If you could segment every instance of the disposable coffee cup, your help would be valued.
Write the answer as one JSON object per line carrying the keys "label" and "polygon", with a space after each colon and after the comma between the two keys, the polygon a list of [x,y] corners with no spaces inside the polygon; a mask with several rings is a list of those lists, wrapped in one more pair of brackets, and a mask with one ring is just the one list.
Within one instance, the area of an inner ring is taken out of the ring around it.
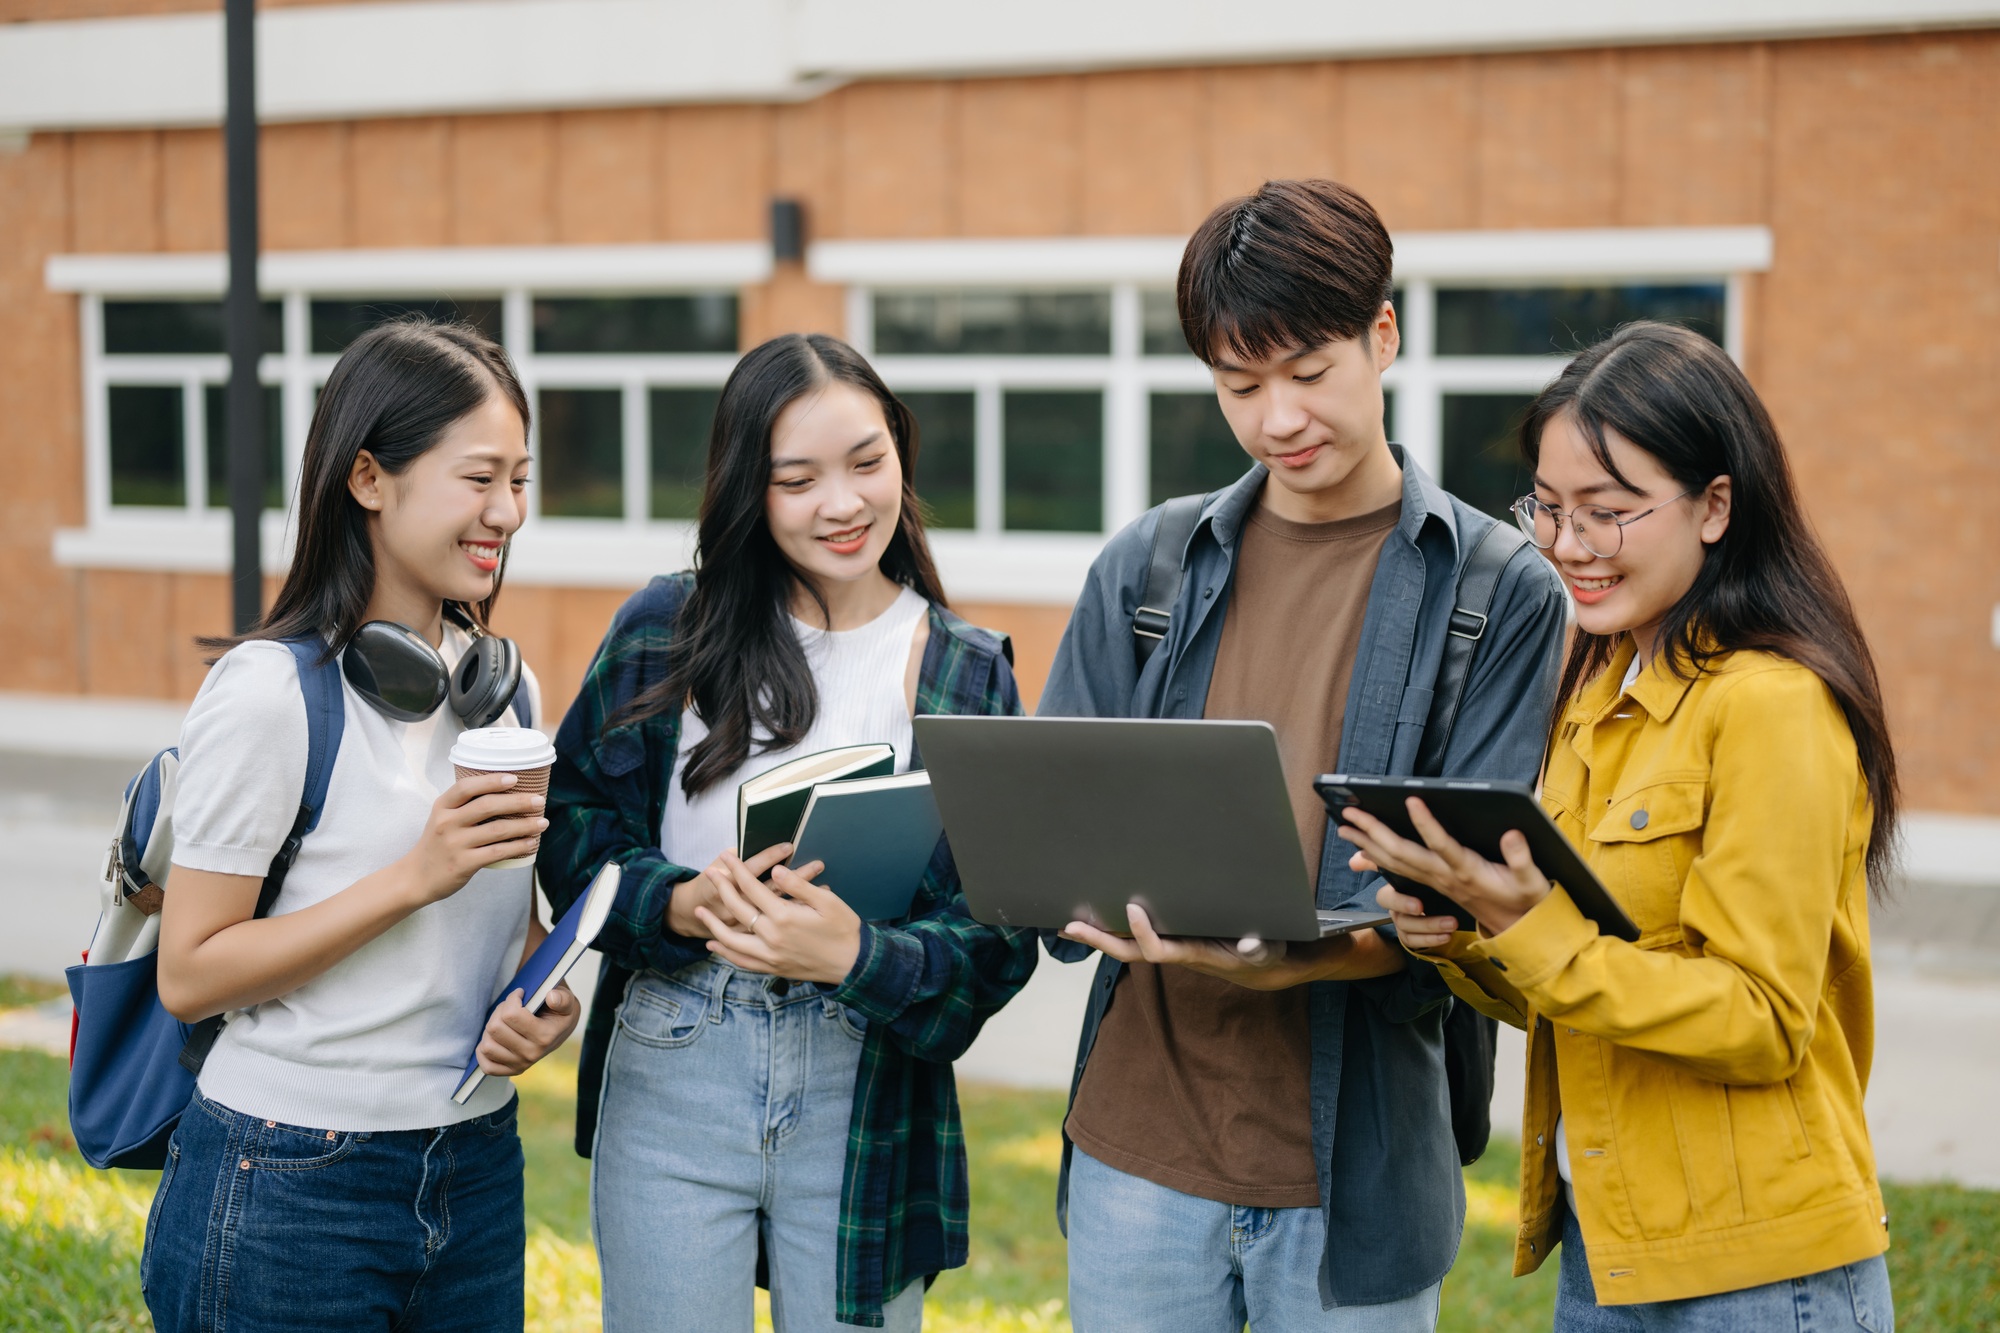
{"label": "disposable coffee cup", "polygon": [[[489,773],[514,773],[520,779],[511,791],[546,795],[556,753],[548,738],[538,730],[513,727],[489,727],[463,731],[449,754],[458,779]],[[490,869],[514,868],[533,865],[539,834],[527,855],[494,862]]]}

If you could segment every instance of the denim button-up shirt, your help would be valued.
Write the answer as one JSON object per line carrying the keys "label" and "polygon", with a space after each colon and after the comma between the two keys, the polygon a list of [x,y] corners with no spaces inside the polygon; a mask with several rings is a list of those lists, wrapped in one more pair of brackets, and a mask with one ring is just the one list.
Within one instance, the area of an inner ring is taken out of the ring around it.
{"label": "denim button-up shirt", "polygon": [[[1449,994],[1433,968],[1421,967],[1358,982],[1309,982],[1311,1121],[1327,1240],[1317,1277],[1325,1306],[1382,1303],[1418,1293],[1443,1277],[1455,1256],[1465,1214],[1463,1184],[1450,1127],[1441,1031]],[[1210,497],[1182,558],[1184,577],[1167,636],[1141,672],[1135,669],[1131,616],[1143,593],[1159,511],[1153,510],[1115,536],[1094,563],[1037,707],[1042,716],[1202,718],[1228,604],[1239,537],[1268,474],[1258,465],[1233,486]],[[1397,445],[1390,446],[1403,471],[1402,512],[1381,553],[1369,595],[1339,743],[1338,769],[1357,773],[1412,773],[1442,654],[1460,566],[1491,519],[1445,493]],[[1551,567],[1524,544],[1503,573],[1444,759],[1445,775],[1534,781],[1544,751],[1565,630],[1565,596]],[[1317,879],[1320,908],[1372,903],[1380,879],[1348,869],[1350,847],[1328,833]],[[1104,957],[1091,993],[1072,1083],[1072,1099],[1124,965]],[[1084,946],[1047,935],[1050,954],[1074,962],[1091,952]],[[1066,1137],[1057,1213],[1065,1221],[1071,1147]]]}

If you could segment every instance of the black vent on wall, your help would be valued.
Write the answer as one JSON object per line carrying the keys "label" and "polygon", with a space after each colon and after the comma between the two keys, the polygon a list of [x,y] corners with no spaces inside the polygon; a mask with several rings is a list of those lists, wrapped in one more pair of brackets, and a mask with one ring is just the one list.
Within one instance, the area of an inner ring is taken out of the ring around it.
{"label": "black vent on wall", "polygon": [[771,241],[774,259],[779,262],[799,262],[803,260],[805,241],[805,220],[802,202],[793,198],[774,198],[770,206]]}

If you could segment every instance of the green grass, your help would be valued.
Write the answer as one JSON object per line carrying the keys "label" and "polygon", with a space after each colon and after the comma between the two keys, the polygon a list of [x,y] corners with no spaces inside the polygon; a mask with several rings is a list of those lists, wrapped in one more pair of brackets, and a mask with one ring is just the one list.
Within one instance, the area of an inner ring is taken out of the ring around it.
{"label": "green grass", "polygon": [[[153,1174],[90,1171],[76,1156],[65,1125],[66,1070],[60,1057],[0,1049],[0,1312],[7,1333],[130,1329],[150,1326],[138,1293],[137,1261]],[[969,1265],[939,1277],[926,1302],[929,1333],[1051,1333],[1067,1329],[1065,1249],[1053,1216],[1062,1095],[971,1085],[961,1089],[972,1173],[972,1245]],[[598,1285],[589,1233],[588,1165],[571,1151],[574,1063],[566,1051],[519,1080],[527,1171],[529,1329],[537,1333],[582,1333],[598,1326]],[[1889,1257],[1902,1333],[1989,1333],[2000,1324],[2000,1193],[1930,1185],[1887,1187],[1895,1239]],[[1441,1329],[1449,1333],[1526,1333],[1549,1327],[1555,1266],[1523,1280],[1510,1277],[1518,1154],[1501,1141],[1468,1174],[1468,1220],[1458,1264],[1446,1282]]]}
{"label": "green grass", "polygon": [[64,983],[7,973],[0,975],[0,1010],[41,1004],[67,992]]}
{"label": "green grass", "polygon": [[138,1252],[155,1179],[150,1173],[97,1172],[81,1164],[67,1130],[65,1061],[39,1052],[0,1050],[0,1304],[9,1331],[104,1330],[151,1327],[138,1290]]}
{"label": "green grass", "polygon": [[1948,1184],[1906,1185],[1888,1184],[1883,1188],[1893,1237],[1888,1256],[1899,1331],[1919,1333],[1929,1330],[1991,1333],[2000,1327],[2000,1191],[1972,1190]]}

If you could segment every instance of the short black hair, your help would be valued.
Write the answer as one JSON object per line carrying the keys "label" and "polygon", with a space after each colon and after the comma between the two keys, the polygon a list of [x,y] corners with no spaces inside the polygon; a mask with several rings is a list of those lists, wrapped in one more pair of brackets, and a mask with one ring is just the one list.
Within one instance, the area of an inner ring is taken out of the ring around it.
{"label": "short black hair", "polygon": [[1218,206],[1193,234],[1184,253],[1176,282],[1178,311],[1187,345],[1211,366],[1224,352],[1259,361],[1275,354],[1362,336],[1393,291],[1393,245],[1381,218],[1363,197],[1335,180],[1311,179],[1269,181],[1254,193]]}

